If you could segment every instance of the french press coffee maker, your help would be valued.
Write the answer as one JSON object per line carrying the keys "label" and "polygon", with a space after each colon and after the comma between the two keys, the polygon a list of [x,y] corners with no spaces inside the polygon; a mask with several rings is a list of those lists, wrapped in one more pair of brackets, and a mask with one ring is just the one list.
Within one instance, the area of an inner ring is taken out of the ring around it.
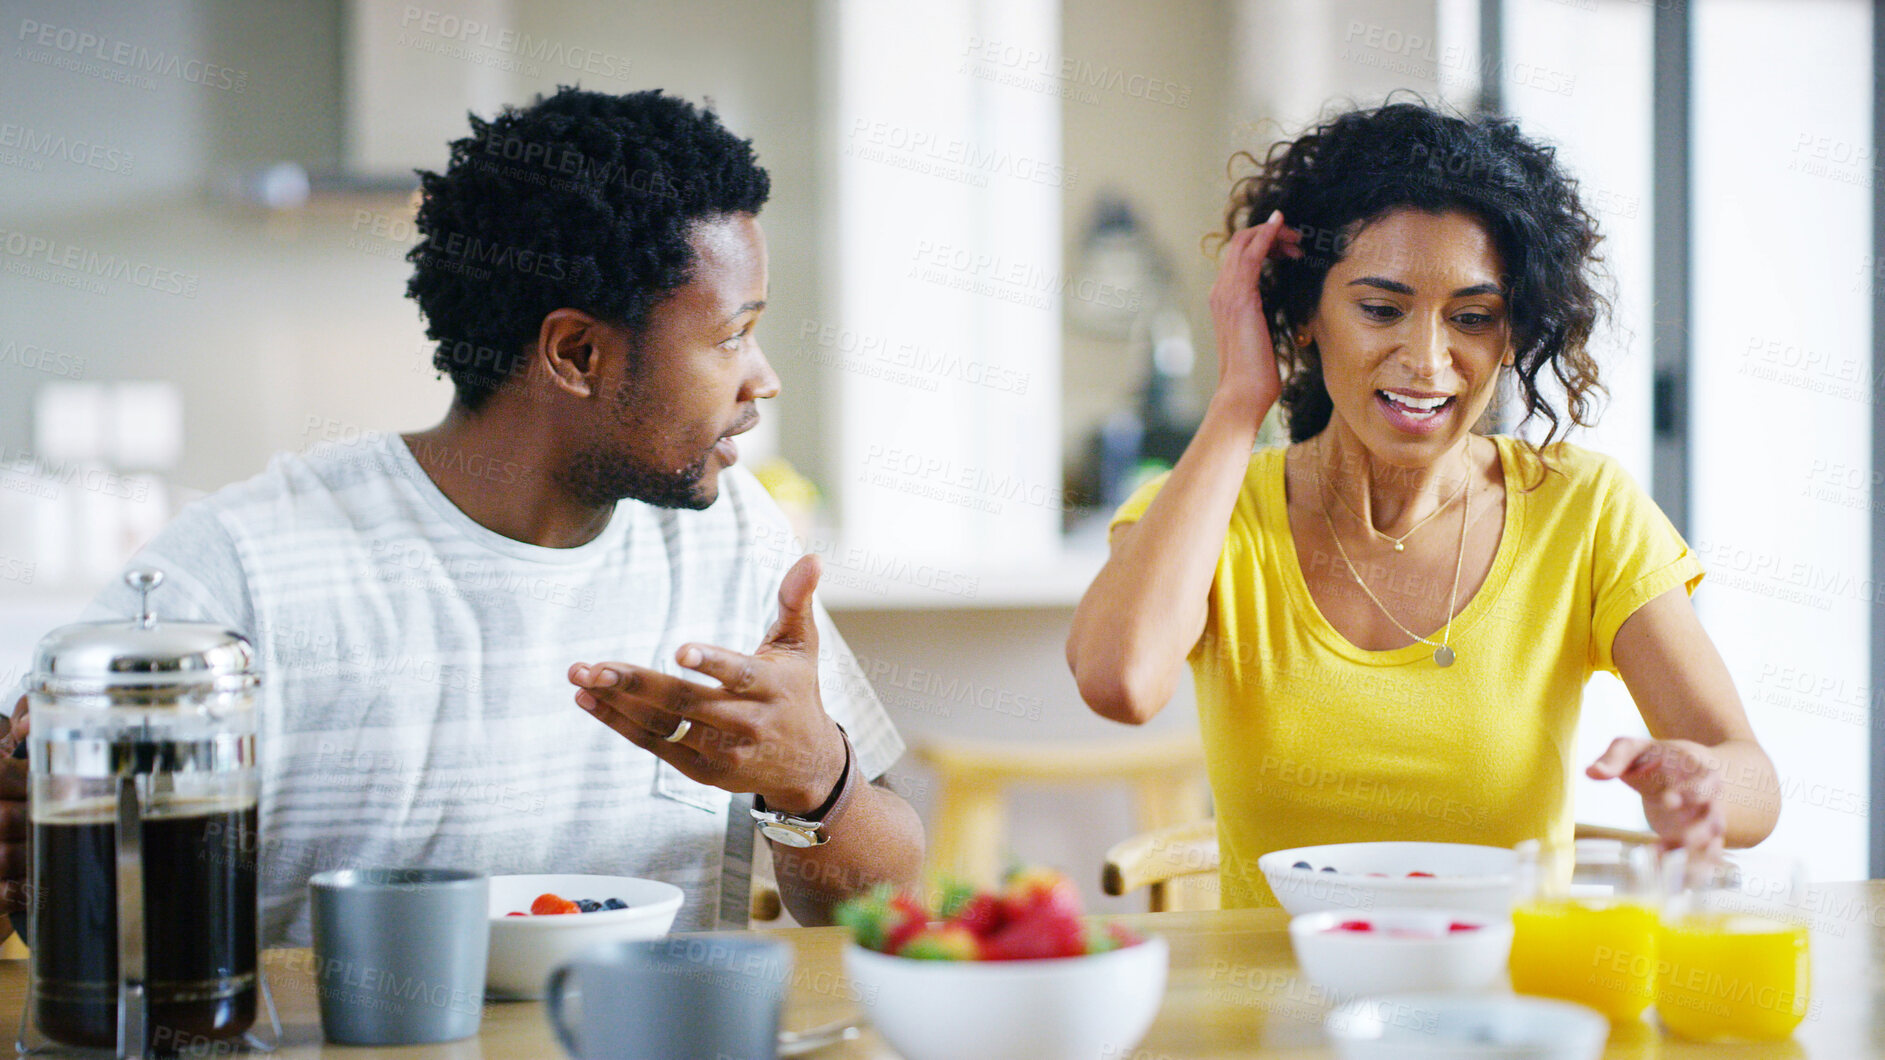
{"label": "french press coffee maker", "polygon": [[[134,570],[125,580],[142,594],[141,615],[131,622],[75,623],[42,639],[29,683],[31,866],[29,991],[18,1044],[25,1053],[143,1058],[172,1054],[221,1055],[239,1045],[272,1049],[280,1031],[259,970],[255,702],[261,680],[250,643],[239,634],[212,624],[158,621],[149,598],[164,578],[159,570]],[[266,1012],[267,1035],[254,1034],[259,1008]]]}

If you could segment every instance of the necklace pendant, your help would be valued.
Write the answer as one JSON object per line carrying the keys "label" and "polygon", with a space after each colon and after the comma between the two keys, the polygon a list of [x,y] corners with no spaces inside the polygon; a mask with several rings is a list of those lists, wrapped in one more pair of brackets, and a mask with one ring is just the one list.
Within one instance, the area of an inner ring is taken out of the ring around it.
{"label": "necklace pendant", "polygon": [[1438,667],[1445,668],[1453,664],[1456,658],[1455,654],[1448,646],[1442,645],[1434,652],[1433,659]]}
{"label": "necklace pendant", "polygon": [[1404,542],[1397,539],[1394,543],[1394,549],[1397,553],[1405,550]]}

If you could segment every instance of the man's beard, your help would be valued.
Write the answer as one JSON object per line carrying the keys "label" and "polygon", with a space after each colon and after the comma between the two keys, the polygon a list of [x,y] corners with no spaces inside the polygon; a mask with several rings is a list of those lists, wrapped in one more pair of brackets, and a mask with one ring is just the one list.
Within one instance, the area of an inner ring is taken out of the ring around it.
{"label": "man's beard", "polygon": [[589,449],[577,454],[559,477],[561,483],[579,503],[592,508],[608,507],[623,499],[631,499],[662,508],[701,510],[710,507],[717,496],[717,490],[709,490],[703,485],[711,449],[691,464],[675,470],[661,470],[632,463],[625,458],[596,449]]}

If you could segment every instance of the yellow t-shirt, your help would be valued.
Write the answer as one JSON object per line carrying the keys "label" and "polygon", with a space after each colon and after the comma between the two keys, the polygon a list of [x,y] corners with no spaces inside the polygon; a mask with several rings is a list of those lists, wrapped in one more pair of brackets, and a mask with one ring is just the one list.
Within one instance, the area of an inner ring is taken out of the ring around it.
{"label": "yellow t-shirt", "polygon": [[[1283,447],[1257,451],[1249,462],[1211,588],[1205,632],[1190,654],[1220,840],[1222,896],[1225,907],[1277,904],[1256,864],[1267,851],[1315,844],[1379,840],[1424,840],[1509,846],[1527,838],[1570,838],[1574,732],[1584,686],[1595,668],[1616,672],[1609,652],[1617,629],[1638,607],[1679,584],[1692,592],[1703,576],[1700,564],[1654,502],[1608,457],[1561,442],[1546,453],[1551,470],[1538,486],[1537,465],[1514,438],[1494,435],[1507,482],[1505,526],[1489,576],[1451,625],[1455,664],[1440,669],[1425,644],[1374,652],[1350,644],[1318,611],[1303,576],[1287,518]],[[1138,489],[1115,514],[1113,525],[1138,520],[1166,480],[1162,476]]]}

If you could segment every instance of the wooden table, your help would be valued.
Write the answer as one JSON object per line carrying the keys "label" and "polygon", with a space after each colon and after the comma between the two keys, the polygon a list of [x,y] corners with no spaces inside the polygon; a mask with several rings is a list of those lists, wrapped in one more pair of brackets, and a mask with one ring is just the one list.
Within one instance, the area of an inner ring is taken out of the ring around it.
{"label": "wooden table", "polygon": [[[1320,1029],[1329,1001],[1297,972],[1280,909],[1142,914],[1116,918],[1141,931],[1162,934],[1171,944],[1171,976],[1163,1008],[1145,1040],[1134,1050],[1105,1060],[1190,1060],[1194,1058],[1333,1057]],[[1665,1037],[1649,1022],[1613,1030],[1605,1057],[1638,1060],[1811,1058],[1833,1060],[1885,1057],[1885,881],[1823,885],[1814,913],[1812,1011],[1791,1041],[1747,1046],[1703,1046]],[[308,952],[284,949],[267,953],[264,962],[284,1026],[283,1059],[321,1057],[480,1060],[561,1057],[539,1003],[487,1003],[477,1038],[431,1047],[349,1048],[322,1043]],[[857,1011],[841,971],[842,928],[773,931],[796,947],[796,970],[785,1024],[804,1029]],[[24,961],[0,961],[0,1007],[9,1051],[24,998],[26,970]],[[896,1056],[873,1032],[818,1054],[820,1058],[886,1060]]]}

